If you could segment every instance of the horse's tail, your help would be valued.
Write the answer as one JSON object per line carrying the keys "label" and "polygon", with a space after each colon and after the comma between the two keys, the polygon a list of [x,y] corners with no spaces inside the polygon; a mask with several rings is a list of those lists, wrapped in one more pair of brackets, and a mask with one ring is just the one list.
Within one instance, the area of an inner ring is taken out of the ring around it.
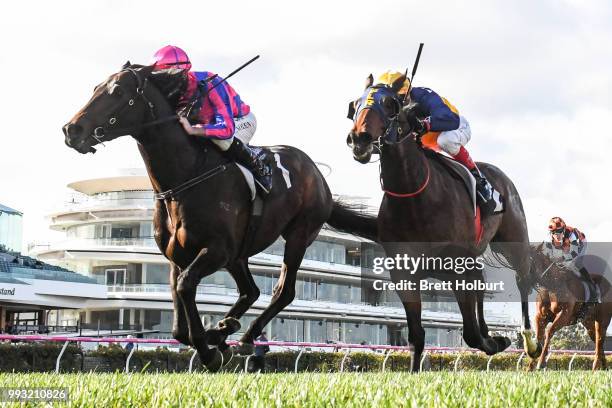
{"label": "horse's tail", "polygon": [[374,241],[378,241],[377,217],[367,213],[362,206],[344,203],[338,200],[334,200],[333,210],[330,217],[327,222],[331,227],[337,230],[355,235]]}

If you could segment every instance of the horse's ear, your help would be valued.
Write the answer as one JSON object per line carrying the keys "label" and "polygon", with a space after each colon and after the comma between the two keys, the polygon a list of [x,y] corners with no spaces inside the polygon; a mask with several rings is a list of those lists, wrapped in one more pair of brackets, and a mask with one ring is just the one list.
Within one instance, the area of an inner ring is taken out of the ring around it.
{"label": "horse's ear", "polygon": [[356,106],[356,101],[353,101],[349,102],[347,117],[349,119],[354,120],[354,116],[356,111],[355,104]]}
{"label": "horse's ear", "polygon": [[149,66],[144,66],[138,69],[138,70],[145,78],[151,75],[152,72],[154,71],[155,65],[147,65]]}
{"label": "horse's ear", "polygon": [[373,75],[372,74],[368,74],[370,75],[366,78],[365,86],[365,90],[366,89],[372,86],[374,81]]}
{"label": "horse's ear", "polygon": [[388,118],[394,118],[399,114],[401,110],[400,101],[393,97],[389,96],[384,96],[381,101],[385,112]]}
{"label": "horse's ear", "polygon": [[395,94],[398,94],[399,90],[400,91],[404,84],[406,80],[406,76],[404,75],[402,75],[394,81],[391,85],[391,88]]}
{"label": "horse's ear", "polygon": [[122,70],[127,68],[131,66],[132,65],[130,61],[128,60],[123,64],[122,69]]}
{"label": "horse's ear", "polygon": [[542,242],[536,247],[536,251],[540,253],[542,253],[543,252],[544,242]]}

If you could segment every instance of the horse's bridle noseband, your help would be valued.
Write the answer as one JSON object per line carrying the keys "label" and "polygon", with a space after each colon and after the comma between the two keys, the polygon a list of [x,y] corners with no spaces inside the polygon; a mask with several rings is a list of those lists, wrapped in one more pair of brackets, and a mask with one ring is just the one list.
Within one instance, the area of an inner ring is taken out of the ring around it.
{"label": "horse's bridle noseband", "polygon": [[[118,73],[129,72],[135,77],[137,84],[135,95],[131,97],[123,104],[118,107],[110,114],[108,119],[104,122],[109,125],[102,125],[95,128],[90,136],[99,143],[103,144],[103,142],[110,140],[104,136],[114,136],[116,137],[125,135],[143,128],[154,126],[166,122],[173,121],[178,119],[178,115],[172,115],[158,120],[155,113],[155,105],[149,100],[145,94],[145,89],[148,83],[148,79],[142,79],[136,69],[128,67]],[[152,119],[152,121],[129,127],[121,128],[114,128],[117,122],[118,115],[127,109],[136,106],[137,99],[142,99],[147,106],[149,115]]]}

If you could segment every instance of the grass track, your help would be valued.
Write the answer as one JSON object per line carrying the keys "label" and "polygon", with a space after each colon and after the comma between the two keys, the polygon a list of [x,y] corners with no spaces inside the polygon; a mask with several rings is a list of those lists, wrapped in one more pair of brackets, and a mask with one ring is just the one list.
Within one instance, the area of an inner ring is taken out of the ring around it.
{"label": "grass track", "polygon": [[324,406],[381,407],[416,406],[420,407],[465,406],[517,407],[522,406],[554,407],[567,406],[612,407],[612,371],[595,373],[587,372],[559,372],[525,373],[494,372],[426,373],[415,375],[404,373],[325,374],[317,373],[248,375],[238,374],[66,374],[57,375],[46,373],[20,374],[0,374],[0,387],[69,387],[71,405],[89,407],[161,406],[278,407],[320,407]]}

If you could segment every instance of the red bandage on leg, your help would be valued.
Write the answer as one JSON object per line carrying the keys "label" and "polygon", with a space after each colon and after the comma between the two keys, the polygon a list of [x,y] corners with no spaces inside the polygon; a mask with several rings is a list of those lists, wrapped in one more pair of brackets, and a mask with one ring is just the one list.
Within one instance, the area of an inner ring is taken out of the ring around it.
{"label": "red bandage on leg", "polygon": [[459,151],[456,155],[452,156],[455,160],[466,166],[469,170],[473,170],[476,166],[469,153],[465,148],[464,146],[461,146]]}

